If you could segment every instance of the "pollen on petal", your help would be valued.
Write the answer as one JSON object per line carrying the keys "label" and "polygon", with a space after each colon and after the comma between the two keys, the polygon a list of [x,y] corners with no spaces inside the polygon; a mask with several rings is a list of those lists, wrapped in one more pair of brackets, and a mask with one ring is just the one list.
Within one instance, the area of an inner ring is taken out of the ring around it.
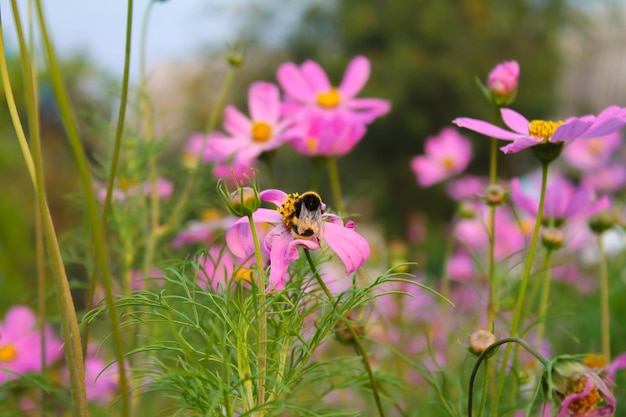
{"label": "pollen on petal", "polygon": [[263,143],[268,141],[272,134],[272,127],[268,124],[262,121],[255,121],[252,125],[252,140],[255,142]]}

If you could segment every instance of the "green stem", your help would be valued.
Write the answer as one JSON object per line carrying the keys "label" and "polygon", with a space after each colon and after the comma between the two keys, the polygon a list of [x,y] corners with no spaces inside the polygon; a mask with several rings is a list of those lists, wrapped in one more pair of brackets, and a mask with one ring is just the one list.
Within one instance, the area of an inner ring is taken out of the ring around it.
{"label": "green stem", "polygon": [[488,390],[487,388],[487,384],[489,380],[490,369],[489,362],[487,362],[483,372],[484,384],[485,386],[482,391],[480,405],[479,403],[478,417],[482,417],[486,404],[487,400],[487,394]]}
{"label": "green stem", "polygon": [[[380,417],[385,417],[385,414],[380,395],[376,378],[374,374],[366,351],[359,336],[350,320],[345,320],[345,323],[358,351],[362,359],[371,384],[374,397]],[[336,302],[332,294],[324,282],[320,275],[310,254],[309,250],[304,249],[305,254],[308,262],[313,274],[321,288],[333,306],[333,309],[337,312]]]}
{"label": "green stem", "polygon": [[543,342],[547,318],[547,314],[552,276],[551,272],[551,260],[553,251],[548,247],[544,262],[544,267],[543,265],[544,274],[542,284],[542,289],[539,308],[539,320],[540,320],[537,331],[537,346],[541,347]]}
{"label": "green stem", "polygon": [[[259,333],[258,346],[258,372],[259,376],[257,382],[257,398],[258,406],[261,407],[265,402],[265,387],[267,356],[267,327],[266,304],[266,292],[261,250],[255,223],[251,213],[248,217],[255,249],[255,259],[257,271],[257,285],[259,293],[259,312],[258,329]],[[265,411],[261,409],[259,416],[264,415]]]}
{"label": "green stem", "polygon": [[[529,249],[528,250],[521,282],[510,332],[511,337],[517,336],[519,325],[521,318],[524,305],[526,292],[531,272],[534,255],[536,249],[543,216],[543,210],[548,177],[548,173],[549,163],[544,162],[542,165],[542,179],[539,204],[536,221]],[[500,372],[500,378],[498,382],[493,402],[492,411],[496,417],[498,415],[497,408],[499,404],[505,380],[505,376],[512,345],[507,345]]]}
{"label": "green stem", "polygon": [[[119,384],[121,403],[121,416],[126,417],[130,415],[130,393],[126,371],[126,365],[122,339],[120,330],[119,319],[113,297],[112,282],[108,261],[107,251],[100,220],[87,159],[85,153],[72,112],[69,97],[64,85],[56,54],[50,39],[40,0],[36,0],[36,5],[40,32],[42,37],[46,54],[52,86],[60,113],[74,156],[75,161],[84,192],[89,226],[92,233],[96,262],[100,267],[101,276],[105,291],[115,355],[119,371]],[[75,339],[80,343],[80,337]],[[79,366],[74,362],[72,366]]]}
{"label": "green stem", "polygon": [[606,361],[610,363],[611,357],[610,334],[610,320],[609,297],[609,289],[608,274],[607,261],[602,238],[602,234],[598,234],[598,244],[600,260],[600,282],[601,304],[601,320],[602,342],[602,351]]}
{"label": "green stem", "polygon": [[327,166],[330,184],[334,202],[337,213],[341,215],[346,214],[345,207],[343,201],[341,187],[339,177],[337,158],[329,157],[327,160]]}
{"label": "green stem", "polygon": [[[203,156],[206,144],[206,141],[204,141],[199,153],[198,159],[196,158],[186,179],[186,182],[169,219],[169,221],[160,228],[159,236],[164,234],[178,226],[183,210],[191,195],[198,177],[202,163]],[[233,83],[236,67],[231,67],[222,86],[216,102],[209,117],[209,121],[206,128],[207,134],[214,129],[219,112],[222,108],[228,91]]]}
{"label": "green stem", "polygon": [[[518,337],[507,337],[499,340],[486,348],[480,355],[473,369],[470,377],[468,395],[468,404],[467,413],[468,417],[472,417],[473,408],[473,404],[474,382],[479,369],[482,362],[493,356],[493,351],[503,344],[507,344],[507,348],[514,343],[516,343],[522,346],[546,367],[549,365],[550,361],[545,358],[522,339]],[[495,408],[492,412],[497,414]]]}
{"label": "green stem", "polygon": [[[51,260],[51,267],[60,313],[65,356],[68,366],[70,380],[73,412],[76,417],[88,416],[84,376],[84,369],[83,360],[78,322],[60,249],[46,197],[42,161],[41,145],[38,128],[31,132],[33,136],[33,154],[31,154],[22,124],[20,120],[10,82],[5,51],[2,22],[0,17],[0,74],[9,112],[36,195],[36,199],[39,209],[37,216],[41,216],[43,229]],[[35,97],[35,92],[33,84],[34,76],[25,44],[16,2],[12,0],[12,5],[25,73],[25,85],[30,118],[35,117],[37,113],[34,109]]]}

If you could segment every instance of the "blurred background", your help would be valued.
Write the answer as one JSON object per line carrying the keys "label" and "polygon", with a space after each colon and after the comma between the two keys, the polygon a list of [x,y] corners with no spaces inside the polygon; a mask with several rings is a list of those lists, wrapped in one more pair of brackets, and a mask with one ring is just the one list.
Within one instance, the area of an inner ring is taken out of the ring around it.
{"label": "blurred background", "polygon": [[[516,59],[521,67],[520,87],[514,108],[530,118],[552,118],[596,112],[611,104],[626,105],[626,32],[624,28],[625,3],[621,1],[519,0],[505,2],[493,0],[302,0],[222,0],[214,1],[190,0],[150,1],[135,1],[131,73],[132,93],[139,92],[139,50],[145,33],[148,90],[157,116],[158,133],[173,150],[162,164],[181,164],[178,152],[192,132],[203,130],[227,70],[226,55],[230,45],[245,44],[246,59],[226,100],[246,112],[246,94],[251,81],[262,80],[276,82],[275,72],[281,62],[312,59],[320,63],[337,85],[350,59],[362,53],[372,62],[371,78],[360,96],[384,98],[392,102],[392,112],[374,123],[354,151],[340,160],[340,173],[350,210],[379,225],[386,239],[408,240],[407,229],[418,218],[426,224],[430,252],[441,252],[442,229],[455,209],[442,187],[419,188],[408,165],[412,156],[423,153],[423,141],[459,116],[493,119],[493,109],[476,86],[476,78],[485,81],[489,71],[499,62]],[[60,0],[44,4],[53,40],[58,49],[81,126],[81,134],[95,167],[105,159],[113,138],[123,68],[126,9],[124,2]],[[32,189],[3,100],[0,115],[0,275],[0,307],[33,298],[34,292],[34,234]],[[59,234],[80,224],[80,213],[72,201],[79,189],[74,164],[43,69],[40,85],[46,177],[51,207]],[[312,164],[285,146],[277,154],[277,173],[283,180],[279,187],[287,191],[303,191],[309,181]],[[24,105],[13,22],[8,0],[1,0],[3,27],[17,99]],[[505,178],[528,170],[534,161],[528,152],[500,158],[500,173]],[[472,136],[475,157],[469,171],[481,175],[487,174],[488,139]],[[134,104],[130,103],[128,123],[133,125]],[[26,1],[19,1],[23,16],[27,15]]]}

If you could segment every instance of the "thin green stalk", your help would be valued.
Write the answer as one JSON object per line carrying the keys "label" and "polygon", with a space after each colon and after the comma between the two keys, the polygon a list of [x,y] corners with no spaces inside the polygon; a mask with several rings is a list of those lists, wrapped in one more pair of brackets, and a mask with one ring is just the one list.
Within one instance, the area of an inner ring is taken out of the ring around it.
{"label": "thin green stalk", "polygon": [[[468,401],[467,416],[472,417],[473,407],[474,382],[479,369],[482,362],[494,355],[494,350],[503,344],[507,344],[507,347],[512,346],[513,343],[517,343],[523,347],[537,359],[541,362],[544,367],[548,366],[550,362],[523,340],[518,337],[507,337],[499,340],[486,348],[480,355],[473,369],[470,377],[468,393]],[[497,414],[495,409],[491,412]]]}
{"label": "thin green stalk", "polygon": [[346,214],[345,208],[343,200],[339,176],[337,158],[331,157],[327,157],[327,166],[330,184],[333,197],[333,200],[335,204],[335,208],[338,214]]}
{"label": "thin green stalk", "polygon": [[478,417],[482,417],[483,412],[485,408],[487,400],[487,394],[488,390],[486,386],[489,380],[489,376],[491,367],[489,365],[488,367],[489,363],[488,361],[486,365],[484,368],[483,376],[484,380],[484,384],[485,386],[482,391],[480,405],[479,403]]}
{"label": "thin green stalk", "polygon": [[[45,329],[46,307],[45,265],[44,241],[43,232],[42,217],[39,208],[39,203],[36,202],[34,211],[35,217],[36,239],[36,259],[37,281],[37,299],[38,303],[37,307],[39,332],[40,338],[40,348],[41,372],[45,374],[47,369],[46,356],[46,334]],[[44,389],[41,389],[41,396],[40,409],[41,417],[45,415],[46,394]]]}
{"label": "thin green stalk", "polygon": [[[0,17],[0,73],[9,111],[23,155],[27,167],[36,193],[36,199],[39,209],[38,215],[42,217],[43,230],[51,260],[51,267],[60,313],[65,355],[69,371],[73,411],[74,416],[88,417],[84,377],[84,370],[82,352],[77,318],[61,253],[45,193],[40,139],[37,135],[38,129],[33,133],[33,153],[32,155],[20,120],[11,86],[4,47],[4,42],[2,22]],[[12,4],[25,73],[25,85],[30,108],[29,115],[33,118],[32,104],[35,98],[32,83],[33,78],[30,63],[26,49],[19,14],[14,0]]]}
{"label": "thin green stalk", "polygon": [[610,320],[609,297],[609,291],[608,272],[606,255],[602,238],[602,234],[598,234],[598,244],[600,260],[600,283],[601,305],[601,320],[602,342],[602,350],[604,357],[607,362],[610,362],[611,358],[610,333]]}
{"label": "thin green stalk", "polygon": [[[258,344],[258,369],[257,392],[257,403],[260,408],[265,402],[265,386],[267,358],[267,326],[266,303],[266,292],[261,250],[253,215],[249,213],[248,217],[255,249],[255,258],[257,273],[257,286],[259,293],[259,306],[258,329],[259,333]],[[263,416],[265,411],[261,409],[258,416]]]}
{"label": "thin green stalk", "polygon": [[[521,282],[510,332],[511,337],[517,336],[519,325],[521,318],[524,305],[526,292],[532,268],[533,260],[538,241],[539,233],[541,227],[548,176],[549,163],[542,163],[542,179],[538,211],[535,225],[529,249],[528,250]],[[504,384],[507,366],[512,347],[512,345],[507,345],[504,357],[500,371],[500,377],[492,405],[492,411],[493,415],[497,416],[498,412],[497,408],[499,404]]]}
{"label": "thin green stalk", "polygon": [[[494,325],[495,319],[499,309],[498,297],[499,289],[499,284],[495,275],[495,214],[496,206],[492,204],[489,206],[488,241],[489,246],[488,255],[488,293],[487,322],[487,329],[491,331]],[[491,185],[497,185],[498,140],[491,137],[490,154],[489,179]],[[496,111],[495,117],[496,124],[500,119],[500,108],[496,105]]]}
{"label": "thin green stalk", "polygon": [[[353,325],[350,320],[345,320],[345,323],[358,351],[362,359],[364,366],[369,377],[378,411],[380,417],[385,417],[385,414],[380,395],[377,381],[370,364],[369,358],[360,338]],[[312,272],[316,280],[336,311],[336,302],[332,294],[322,279],[308,250],[304,249],[306,257]]]}
{"label": "thin green stalk", "polygon": [[548,247],[544,261],[543,270],[544,271],[543,275],[542,288],[539,309],[539,322],[537,330],[537,345],[539,348],[542,346],[546,324],[550,290],[552,277],[551,261],[553,250]]}
{"label": "thin green stalk", "polygon": [[[188,175],[184,186],[171,215],[168,222],[159,229],[159,237],[176,227],[179,223],[182,212],[190,197],[193,190],[199,174],[204,152],[205,142],[201,148],[199,155],[194,162]],[[227,94],[233,82],[237,67],[231,66],[218,96],[216,103],[212,109],[206,129],[207,133],[211,132],[215,127],[217,116],[222,108]]]}
{"label": "thin green stalk", "polygon": [[[107,251],[99,216],[88,164],[84,149],[80,139],[72,111],[70,101],[62,79],[61,72],[53,46],[49,35],[40,0],[36,0],[36,5],[40,31],[43,41],[50,73],[50,82],[56,98],[59,111],[62,120],[72,149],[79,176],[84,192],[87,217],[92,234],[95,253],[95,262],[100,266],[101,276],[105,291],[115,355],[119,371],[119,383],[121,403],[121,416],[126,417],[130,416],[130,396],[123,345],[120,330],[119,319],[113,297],[112,280],[109,269]],[[80,343],[80,338],[75,339]]]}

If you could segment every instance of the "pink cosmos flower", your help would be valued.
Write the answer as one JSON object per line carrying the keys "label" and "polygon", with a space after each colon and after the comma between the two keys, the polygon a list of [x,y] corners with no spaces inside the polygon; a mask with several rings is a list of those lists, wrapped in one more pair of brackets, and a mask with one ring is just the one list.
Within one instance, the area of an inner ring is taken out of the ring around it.
{"label": "pink cosmos flower", "polygon": [[[123,178],[119,181],[119,186],[112,189],[112,200],[120,203],[125,202],[127,198],[141,194],[147,196],[151,196],[153,188],[153,184],[148,181],[143,182],[139,184],[129,184],[127,180]],[[160,177],[155,180],[154,186],[158,197],[163,200],[166,200],[170,198],[173,192],[173,186],[172,182],[164,178]],[[94,188],[96,192],[96,198],[101,202],[105,201],[107,193],[107,185],[96,182],[94,184]]]}
{"label": "pink cosmos flower", "polygon": [[250,119],[232,106],[228,106],[225,111],[224,130],[230,135],[213,134],[208,144],[212,152],[229,157],[234,157],[235,165],[252,166],[255,160],[261,153],[275,149],[296,135],[295,130],[291,129],[292,121],[281,117],[281,110],[280,93],[276,85],[265,82],[255,82],[250,87],[248,94],[248,105],[251,117]]}
{"label": "pink cosmos flower", "polygon": [[605,165],[615,153],[618,148],[622,145],[622,134],[619,132],[614,132],[606,136],[590,138],[583,141],[574,141],[565,147],[562,154],[564,159],[567,163],[575,168],[585,172],[593,171]]}
{"label": "pink cosmos flower", "polygon": [[[41,337],[35,313],[27,306],[18,305],[10,308],[6,314],[4,320],[0,325],[0,383],[24,373],[34,373],[42,371]],[[53,333],[49,326],[45,326],[44,330],[45,336],[45,362],[48,366],[61,358],[62,354],[61,348],[62,342]]]}
{"label": "pink cosmos flower", "polygon": [[[558,222],[569,219],[584,218],[596,213],[610,206],[610,200],[605,196],[597,200],[594,192],[590,188],[582,187],[577,187],[560,175],[556,173],[551,178],[547,187],[544,204],[543,219],[553,219]],[[529,185],[535,189],[531,191],[524,191],[521,183],[518,178],[514,178],[511,182],[511,199],[516,207],[524,211],[533,216],[536,216],[539,204],[539,197],[540,191],[536,181]]]}
{"label": "pink cosmos flower", "polygon": [[469,118],[459,118],[452,120],[454,124],[497,139],[513,141],[500,149],[505,153],[515,153],[530,147],[546,143],[568,143],[576,139],[587,139],[608,135],[621,129],[626,123],[626,108],[621,108],[617,106],[610,106],[602,111],[598,116],[589,115],[580,117],[571,117],[561,122],[537,120],[529,121],[522,115],[508,108],[501,109],[502,120],[512,131],[506,130],[485,121]]}
{"label": "pink cosmos flower", "polygon": [[472,150],[469,140],[458,133],[454,128],[446,127],[441,130],[438,136],[433,136],[428,138],[425,143],[425,155],[414,157],[411,161],[411,167],[417,177],[418,184],[423,187],[427,187],[436,183],[444,180],[460,173],[466,168],[472,157]]}
{"label": "pink cosmos flower", "polygon": [[198,283],[202,288],[206,289],[210,288],[215,292],[221,292],[225,291],[232,280],[241,280],[248,281],[252,279],[252,271],[251,267],[254,261],[253,256],[249,256],[247,259],[234,256],[226,246],[215,245],[210,248],[206,254],[200,257],[199,261],[201,274]]}
{"label": "pink cosmos flower", "polygon": [[350,152],[365,134],[366,130],[365,126],[359,122],[355,122],[348,114],[341,112],[326,112],[313,108],[305,109],[297,114],[298,125],[301,130],[302,134],[291,140],[291,144],[297,152],[309,156],[327,156],[331,157],[342,156]]}
{"label": "pink cosmos flower", "polygon": [[[347,273],[352,273],[359,269],[368,258],[371,251],[366,240],[354,231],[354,223],[350,220],[345,226],[342,219],[335,215],[327,213],[322,213],[321,231],[309,237],[296,238],[285,224],[283,216],[279,211],[261,208],[252,214],[255,223],[269,223],[275,225],[266,235],[262,247],[265,255],[269,260],[270,270],[269,285],[276,289],[283,289],[285,276],[289,264],[299,258],[298,246],[311,250],[316,250],[326,245],[335,252],[345,266]],[[247,258],[254,252],[248,217],[239,219],[226,233],[226,241],[231,252],[239,258]],[[261,200],[272,203],[279,208],[283,207],[289,200],[293,204],[293,197],[279,190],[266,190],[260,193]]]}
{"label": "pink cosmos flower", "polygon": [[297,104],[295,107],[287,105],[286,110],[289,114],[298,109],[298,105],[313,106],[328,112],[346,112],[351,118],[364,124],[370,123],[376,118],[384,115],[390,111],[390,104],[387,100],[368,98],[355,98],[362,89],[370,76],[370,64],[367,58],[358,55],[350,62],[339,87],[333,87],[321,66],[313,61],[306,61],[299,66],[290,62],[282,64],[277,71],[277,78],[280,85],[290,100]]}
{"label": "pink cosmos flower", "polygon": [[620,162],[602,166],[594,170],[585,173],[581,180],[581,185],[592,189],[600,194],[610,194],[622,190],[626,184],[626,167]]}
{"label": "pink cosmos flower", "polygon": [[494,96],[501,98],[506,98],[516,93],[518,85],[518,81],[520,70],[518,62],[513,60],[514,61],[506,61],[499,64],[490,72],[487,83],[487,87]]}
{"label": "pink cosmos flower", "polygon": [[241,183],[247,184],[252,176],[252,170],[255,160],[249,160],[243,161],[234,159],[229,146],[220,146],[220,142],[231,139],[227,136],[218,132],[214,132],[208,135],[196,132],[189,137],[183,154],[183,158],[187,166],[193,166],[195,160],[199,158],[202,163],[209,164],[213,164],[213,176],[217,179],[225,178],[226,182],[233,187],[235,186],[234,181]]}

